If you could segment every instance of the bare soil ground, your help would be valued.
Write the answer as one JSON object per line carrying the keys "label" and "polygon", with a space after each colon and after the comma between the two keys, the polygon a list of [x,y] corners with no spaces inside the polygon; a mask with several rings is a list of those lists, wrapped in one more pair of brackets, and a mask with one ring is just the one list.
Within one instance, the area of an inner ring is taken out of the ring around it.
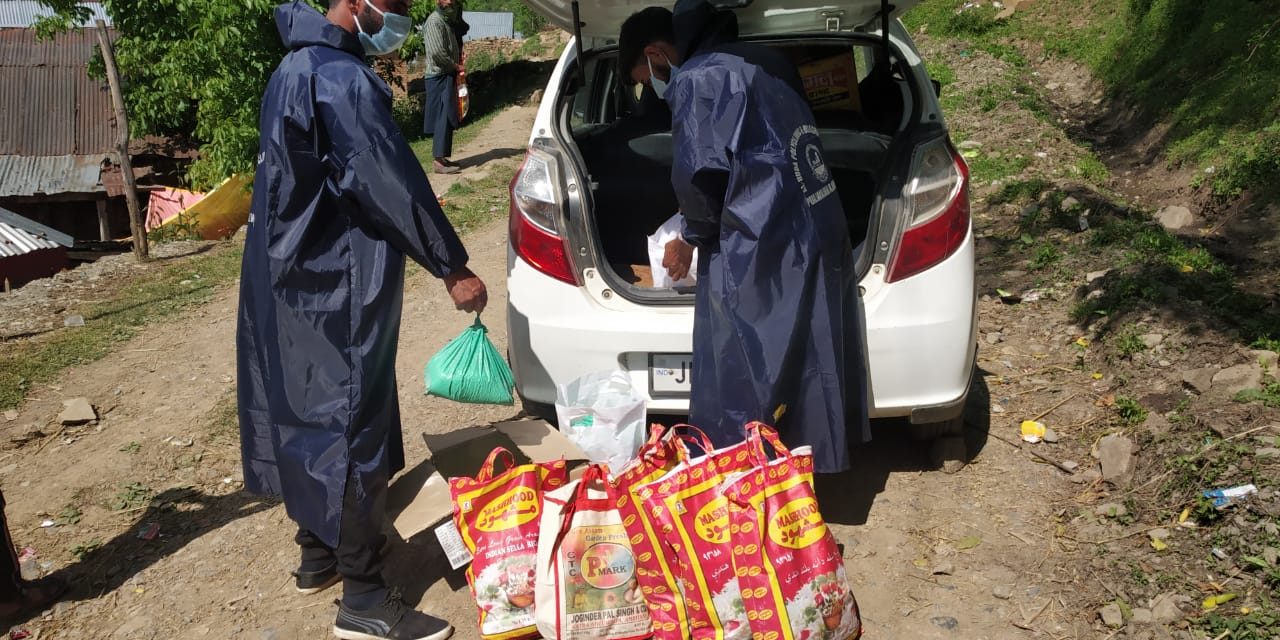
{"label": "bare soil ground", "polygon": [[[1084,235],[1065,228],[1044,231],[1055,246],[1079,248],[1048,275],[1021,241],[1026,204],[997,198],[1007,180],[974,187],[974,215],[979,244],[980,369],[967,413],[969,465],[957,474],[942,474],[925,445],[911,440],[899,423],[877,424],[874,442],[856,451],[855,471],[818,480],[824,513],[843,545],[869,639],[1193,637],[1184,620],[1204,595],[1204,581],[1227,590],[1252,586],[1228,566],[1189,565],[1153,549],[1146,533],[1157,526],[1170,526],[1169,545],[1205,551],[1220,542],[1174,521],[1195,485],[1162,496],[1169,506],[1158,510],[1132,499],[1165,483],[1168,457],[1188,454],[1185,438],[1169,437],[1197,424],[1254,447],[1254,437],[1275,436],[1276,410],[1185,387],[1184,370],[1251,363],[1258,356],[1212,325],[1154,313],[1130,319],[1154,344],[1121,357],[1105,326],[1071,314],[1090,289],[1109,284]],[[15,541],[38,554],[33,568],[69,577],[75,586],[68,600],[20,625],[44,638],[228,637],[262,639],[329,637],[337,591],[308,597],[295,594],[289,572],[295,565],[294,528],[280,504],[243,493],[233,401],[236,288],[231,285],[204,305],[154,326],[101,361],[66,371],[55,383],[36,388],[16,414],[0,420],[0,480]],[[397,368],[409,467],[424,461],[423,432],[437,433],[511,417],[517,409],[461,406],[422,395],[422,365],[470,321],[451,307],[441,285],[420,269],[410,268]],[[951,114],[953,128],[988,150],[1032,159],[1027,171],[1050,181],[1049,191],[1084,199],[1100,216],[1117,215],[1114,198],[1168,200],[1177,187],[1142,191],[1146,176],[1111,167],[1119,196],[1100,196],[1074,179],[1070,168],[1087,152],[1071,131],[1011,103],[994,117],[966,108]],[[432,539],[416,539],[394,545],[389,576],[422,609],[450,619],[464,638],[476,638],[473,604],[459,574],[449,572]],[[496,219],[466,236],[475,269],[490,285],[489,328],[500,350],[505,347],[506,222]],[[534,109],[518,106],[501,115],[476,140],[455,154],[475,179],[499,162],[514,163],[527,139]],[[920,38],[924,56],[956,60],[957,84],[977,87],[998,81],[1002,63],[984,55],[960,56],[951,43]],[[1115,433],[1137,442],[1136,469],[1125,482],[1104,483],[1092,454],[1102,436]],[[1117,600],[1150,613],[1162,593],[1186,598],[1165,624],[1134,622],[1114,631],[1099,620],[1098,607]],[[0,298],[0,327],[56,328],[64,311],[36,291],[29,306]],[[100,409],[99,424],[61,430],[55,422],[64,399],[84,396]],[[1092,105],[1086,77],[1060,102],[1063,119],[1088,122]],[[1057,443],[1020,444],[1017,425],[1038,418],[1057,432]],[[1132,395],[1157,418],[1131,421],[1116,404]],[[994,291],[1039,292],[1040,300],[1009,304]],[[1096,513],[1105,503],[1127,504],[1132,516],[1121,518]],[[1273,490],[1259,498],[1260,509],[1278,506]],[[1252,520],[1235,525],[1240,536],[1255,535]],[[440,194],[457,178],[431,177]],[[153,523],[160,527],[151,541],[138,536]],[[1225,481],[1241,475],[1238,467],[1212,479]]]}

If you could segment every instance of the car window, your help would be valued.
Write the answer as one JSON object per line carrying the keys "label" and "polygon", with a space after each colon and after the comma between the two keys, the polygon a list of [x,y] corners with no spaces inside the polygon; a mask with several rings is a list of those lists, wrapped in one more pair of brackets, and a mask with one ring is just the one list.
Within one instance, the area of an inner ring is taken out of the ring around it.
{"label": "car window", "polygon": [[[574,99],[570,122],[571,129],[578,131],[591,122],[592,94],[591,87],[585,87],[579,89]],[[597,66],[597,59],[590,59],[585,64],[586,76],[589,80],[595,77]]]}

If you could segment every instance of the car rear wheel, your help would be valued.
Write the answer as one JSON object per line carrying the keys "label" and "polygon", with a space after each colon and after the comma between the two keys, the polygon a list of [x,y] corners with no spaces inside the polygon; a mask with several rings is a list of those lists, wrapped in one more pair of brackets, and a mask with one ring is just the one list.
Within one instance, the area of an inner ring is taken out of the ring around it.
{"label": "car rear wheel", "polygon": [[946,421],[921,424],[912,424],[909,428],[913,439],[920,441],[928,441],[946,437],[962,436],[964,432],[964,417],[961,415]]}
{"label": "car rear wheel", "polygon": [[556,410],[554,405],[532,401],[521,396],[520,398],[522,407],[526,416],[537,419],[541,419],[558,428],[558,420]]}

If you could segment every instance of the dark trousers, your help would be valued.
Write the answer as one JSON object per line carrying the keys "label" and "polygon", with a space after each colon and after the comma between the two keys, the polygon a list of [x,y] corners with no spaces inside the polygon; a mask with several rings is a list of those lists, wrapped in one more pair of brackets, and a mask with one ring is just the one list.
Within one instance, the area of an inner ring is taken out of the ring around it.
{"label": "dark trousers", "polygon": [[21,595],[21,573],[16,551],[10,536],[6,518],[3,513],[4,505],[4,497],[0,492],[0,543],[4,548],[0,550],[0,603],[17,601]]}
{"label": "dark trousers", "polygon": [[[349,507],[354,495],[350,488],[354,482],[348,480],[337,549],[331,549],[310,531],[300,528],[294,539],[301,549],[301,571],[316,571],[325,569],[336,564],[337,570],[343,579],[343,598],[349,605],[359,609],[366,609],[381,601],[385,585],[382,575],[384,564],[383,549],[387,538],[381,531],[381,521],[368,522],[353,515],[368,511]],[[376,502],[385,503],[385,494]]]}
{"label": "dark trousers", "polygon": [[452,154],[453,132],[460,124],[457,109],[457,99],[456,78],[452,73],[425,77],[426,96],[425,100],[424,133],[433,138],[433,158],[447,158]]}

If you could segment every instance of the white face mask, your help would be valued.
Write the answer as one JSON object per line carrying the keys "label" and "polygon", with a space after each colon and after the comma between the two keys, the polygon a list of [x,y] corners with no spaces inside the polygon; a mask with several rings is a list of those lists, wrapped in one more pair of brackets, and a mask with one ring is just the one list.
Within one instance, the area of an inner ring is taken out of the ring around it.
{"label": "white face mask", "polygon": [[413,27],[412,19],[406,16],[382,11],[369,0],[365,0],[365,5],[369,7],[383,18],[383,27],[377,32],[371,35],[365,32],[360,22],[359,15],[355,16],[361,42],[367,54],[373,56],[384,55],[400,48],[407,38]]}
{"label": "white face mask", "polygon": [[650,73],[650,83],[658,96],[665,100],[667,91],[670,83],[674,81],[680,68],[663,55],[666,60],[669,67],[669,79],[664,81],[655,74],[651,59],[646,55],[646,59]]}

